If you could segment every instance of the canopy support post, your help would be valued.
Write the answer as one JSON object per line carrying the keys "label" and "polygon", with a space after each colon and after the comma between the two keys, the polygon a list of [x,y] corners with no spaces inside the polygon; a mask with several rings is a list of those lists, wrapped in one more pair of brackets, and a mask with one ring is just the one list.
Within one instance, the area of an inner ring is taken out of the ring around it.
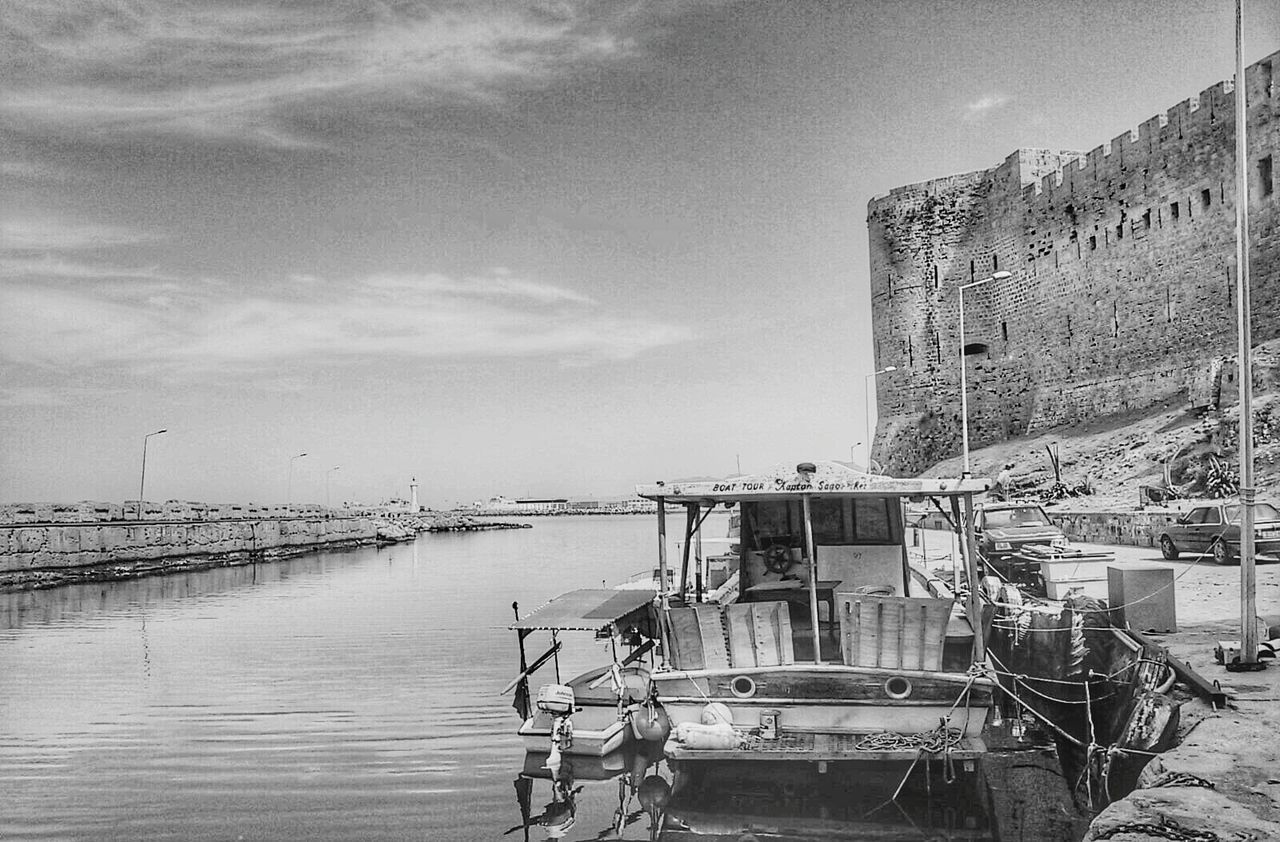
{"label": "canopy support post", "polygon": [[694,503],[686,503],[686,523],[684,544],[682,553],[681,576],[678,591],[680,602],[684,604],[688,578],[689,565],[691,554],[691,545],[693,536],[696,530],[699,506]]}
{"label": "canopy support post", "polygon": [[967,613],[974,636],[974,663],[985,663],[985,644],[982,633],[981,613],[975,537],[974,533],[975,513],[972,493],[965,493],[963,522],[966,570],[968,578]]}
{"label": "canopy support post", "polygon": [[811,507],[811,495],[803,494],[802,501],[804,527],[805,549],[809,563],[809,597],[811,618],[813,629],[814,663],[819,665],[823,664],[820,647],[821,639],[819,621],[819,614],[817,590],[817,572],[815,546],[813,533]]}

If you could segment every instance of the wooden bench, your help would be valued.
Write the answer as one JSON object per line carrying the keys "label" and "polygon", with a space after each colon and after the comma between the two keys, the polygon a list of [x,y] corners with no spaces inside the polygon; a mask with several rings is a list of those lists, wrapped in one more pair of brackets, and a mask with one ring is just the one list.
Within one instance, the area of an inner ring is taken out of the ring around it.
{"label": "wooden bench", "polygon": [[838,593],[837,597],[842,657],[846,665],[855,666],[935,671],[941,668],[945,638],[954,600],[948,599],[869,595],[853,593]]}
{"label": "wooden bench", "polygon": [[704,603],[672,609],[668,612],[668,635],[671,651],[668,656],[676,669],[722,669],[785,665],[795,663],[788,603],[783,601],[742,603],[723,606]]}

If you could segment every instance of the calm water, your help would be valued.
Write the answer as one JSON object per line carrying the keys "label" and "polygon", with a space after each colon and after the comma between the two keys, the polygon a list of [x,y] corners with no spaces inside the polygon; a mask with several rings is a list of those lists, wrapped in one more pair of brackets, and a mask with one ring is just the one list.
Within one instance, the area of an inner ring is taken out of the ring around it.
{"label": "calm water", "polygon": [[[668,805],[669,768],[632,757],[582,765],[572,786],[554,786],[521,749],[510,699],[497,693],[516,672],[515,635],[506,629],[516,599],[526,612],[564,590],[616,582],[655,564],[654,520],[642,517],[537,518],[531,530],[421,536],[414,544],[313,555],[285,562],[0,596],[0,839],[137,840],[470,840],[507,838],[650,839],[659,807],[667,807],[665,839],[741,837],[743,811],[761,813],[789,838],[992,838],[973,797],[958,805],[931,800],[910,817],[892,805],[873,814],[870,825],[849,823],[877,805],[857,785],[775,774],[762,781],[741,780],[737,772],[692,785]],[[583,639],[564,665],[566,673],[602,661],[603,645]],[[948,832],[930,837],[915,828],[922,822]]]}

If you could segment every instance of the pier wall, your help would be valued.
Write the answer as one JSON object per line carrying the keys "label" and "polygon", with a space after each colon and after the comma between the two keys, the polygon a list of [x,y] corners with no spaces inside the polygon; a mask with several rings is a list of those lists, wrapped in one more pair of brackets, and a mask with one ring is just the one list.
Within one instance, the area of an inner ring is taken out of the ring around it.
{"label": "pier wall", "polygon": [[[974,448],[1053,427],[1168,406],[1214,406],[1235,375],[1228,363],[1235,353],[1235,102],[1233,85],[1223,81],[1089,151],[1019,149],[991,169],[899,187],[869,203],[867,214],[875,367],[897,369],[876,379],[879,416],[872,455],[893,475],[913,475],[960,450],[960,360],[966,365],[970,440]],[[1246,68],[1249,197],[1252,237],[1251,282],[1256,343],[1280,337],[1280,236],[1280,175],[1273,160],[1280,141],[1280,99],[1272,78],[1279,52]],[[959,286],[1010,273],[965,292],[964,355],[959,334]]]}
{"label": "pier wall", "polygon": [[1161,533],[1167,524],[1171,523],[1181,515],[1181,511],[1169,509],[1153,509],[1141,511],[1121,512],[1048,512],[1051,520],[1070,540],[1079,542],[1147,547],[1156,547]]}
{"label": "pier wall", "polygon": [[[376,524],[370,517],[321,514],[276,517],[181,519],[117,522],[110,518],[116,512],[108,511],[100,519],[59,522],[52,520],[0,523],[0,591],[44,587],[78,581],[112,579],[153,573],[246,563],[257,560],[281,558],[313,550],[371,544],[376,540]],[[0,518],[7,514],[13,506],[0,507]]]}

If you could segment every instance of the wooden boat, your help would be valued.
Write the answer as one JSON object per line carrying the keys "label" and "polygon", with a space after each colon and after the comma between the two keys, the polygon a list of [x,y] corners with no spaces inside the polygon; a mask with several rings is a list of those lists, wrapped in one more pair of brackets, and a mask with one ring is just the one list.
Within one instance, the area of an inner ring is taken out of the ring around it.
{"label": "wooden boat", "polygon": [[658,483],[638,487],[639,496],[658,501],[659,567],[666,570],[667,505],[686,507],[685,548],[711,508],[737,504],[741,512],[737,600],[725,605],[702,602],[687,586],[689,554],[686,548],[674,590],[663,590],[655,604],[663,657],[650,674],[653,696],[674,727],[665,749],[670,760],[916,761],[924,751],[964,762],[986,751],[981,736],[995,685],[988,674],[975,588],[959,603],[945,583],[909,565],[904,514],[906,500],[930,500],[965,528],[967,581],[977,582],[973,537],[973,496],[987,490],[985,479],[899,479],[863,473],[833,461],[716,481]]}
{"label": "wooden boat", "polygon": [[[515,691],[514,706],[523,720],[518,732],[528,752],[548,752],[550,766],[558,764],[560,755],[604,756],[621,748],[633,738],[632,712],[650,697],[649,671],[640,659],[654,647],[651,605],[656,595],[653,590],[583,589],[564,594],[509,626],[517,632],[521,671],[502,692]],[[590,632],[594,640],[609,639],[614,657],[613,663],[592,669],[562,682],[560,676],[561,633]],[[552,645],[530,663],[526,656],[526,638],[538,631],[550,633]],[[540,687],[535,697],[530,695],[529,678],[549,663],[554,666],[556,680]]]}

